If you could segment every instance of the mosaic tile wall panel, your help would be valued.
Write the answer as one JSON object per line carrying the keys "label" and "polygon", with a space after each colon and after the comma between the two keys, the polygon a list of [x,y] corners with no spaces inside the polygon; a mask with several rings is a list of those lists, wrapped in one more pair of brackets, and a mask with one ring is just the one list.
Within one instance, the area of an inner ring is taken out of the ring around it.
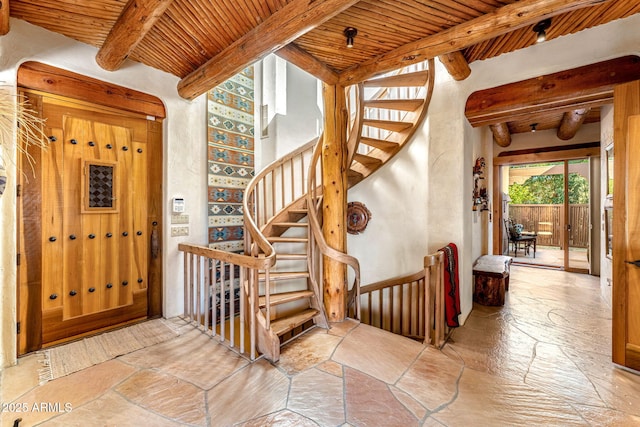
{"label": "mosaic tile wall panel", "polygon": [[242,204],[245,188],[254,175],[254,90],[253,67],[249,67],[209,92],[207,105],[208,135],[208,206],[209,247],[217,249],[238,252],[243,251],[243,213]]}

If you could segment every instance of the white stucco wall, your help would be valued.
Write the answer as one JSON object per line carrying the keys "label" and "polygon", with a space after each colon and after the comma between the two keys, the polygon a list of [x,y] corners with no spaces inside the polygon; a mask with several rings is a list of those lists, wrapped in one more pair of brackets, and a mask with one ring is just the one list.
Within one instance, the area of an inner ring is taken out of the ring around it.
{"label": "white stucco wall", "polygon": [[[260,170],[273,161],[285,155],[318,136],[323,125],[323,117],[321,93],[321,85],[317,79],[294,65],[289,63],[275,55],[270,55],[255,66],[256,85],[255,89],[256,121],[256,171]],[[267,122],[268,135],[262,138],[260,130],[265,126],[260,113],[262,106],[266,106],[268,113]]]}
{"label": "white stucco wall", "polygon": [[[191,102],[179,97],[176,88],[179,79],[166,73],[128,61],[120,71],[109,72],[102,69],[94,62],[97,49],[29,24],[23,21],[12,19],[10,33],[0,38],[0,83],[15,90],[17,69],[21,63],[30,60],[37,61],[154,95],[164,101],[167,117],[164,121],[164,163],[163,167],[164,225],[163,264],[164,284],[164,315],[169,317],[182,313],[182,258],[177,249],[178,243],[183,241],[203,244],[207,242],[206,151],[206,112],[205,95]],[[9,176],[8,190],[0,199],[0,255],[1,263],[0,278],[1,341],[0,367],[14,362],[16,351],[15,327],[16,323],[16,230],[15,165],[9,160],[4,162]],[[190,236],[169,238],[170,216],[170,201],[173,196],[185,197],[187,212],[190,216]]]}
{"label": "white stucco wall", "polygon": [[[363,201],[372,212],[373,219],[363,235],[348,238],[349,252],[360,259],[364,284],[419,270],[424,251],[432,251],[449,242],[455,242],[460,248],[460,271],[462,320],[467,317],[472,307],[472,282],[471,267],[476,257],[484,252],[484,245],[475,240],[484,235],[482,221],[488,221],[488,214],[482,219],[476,218],[471,206],[472,168],[476,157],[483,152],[488,157],[496,156],[503,149],[492,142],[488,129],[472,129],[464,116],[465,100],[475,91],[573,68],[625,55],[640,53],[640,16],[636,15],[595,28],[491,59],[472,63],[470,77],[460,83],[450,80],[440,65],[436,70],[438,79],[427,119],[408,147],[374,176],[359,184],[349,194],[349,201]],[[547,145],[599,141],[600,135],[599,125],[585,125],[575,138],[567,142],[557,139],[552,131],[515,135],[510,150],[540,146],[541,139]],[[486,225],[487,235],[490,239],[494,224],[490,222]],[[492,171],[492,163],[488,158],[487,170]],[[375,246],[366,236],[375,236]],[[419,169],[416,165],[426,166],[427,170]],[[487,242],[486,251],[492,251]]]}

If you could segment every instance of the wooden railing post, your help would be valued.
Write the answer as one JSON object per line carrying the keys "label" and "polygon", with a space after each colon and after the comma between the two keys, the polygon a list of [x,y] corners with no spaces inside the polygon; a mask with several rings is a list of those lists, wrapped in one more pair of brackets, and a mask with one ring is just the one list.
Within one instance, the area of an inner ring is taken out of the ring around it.
{"label": "wooden railing post", "polygon": [[425,278],[425,316],[427,319],[425,323],[425,343],[429,342],[436,347],[440,348],[444,344],[445,326],[444,299],[444,283],[443,276],[444,252],[438,251],[437,253],[429,255],[424,258]]}

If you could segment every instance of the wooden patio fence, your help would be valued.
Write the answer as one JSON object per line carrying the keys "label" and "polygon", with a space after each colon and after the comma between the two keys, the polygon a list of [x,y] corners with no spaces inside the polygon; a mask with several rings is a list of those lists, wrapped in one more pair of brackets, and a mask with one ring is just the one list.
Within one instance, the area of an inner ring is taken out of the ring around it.
{"label": "wooden patio fence", "polygon": [[[562,205],[539,204],[509,204],[509,217],[513,219],[515,223],[522,224],[525,231],[533,231],[538,232],[537,245],[546,246],[562,246],[563,211]],[[572,229],[569,238],[569,245],[572,247],[587,248],[589,241],[589,204],[574,204],[569,206],[569,219]]]}

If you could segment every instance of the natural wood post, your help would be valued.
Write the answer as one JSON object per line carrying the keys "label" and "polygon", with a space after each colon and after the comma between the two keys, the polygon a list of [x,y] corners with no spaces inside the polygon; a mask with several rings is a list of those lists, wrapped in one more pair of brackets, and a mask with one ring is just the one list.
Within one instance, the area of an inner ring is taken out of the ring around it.
{"label": "natural wood post", "polygon": [[6,35],[10,29],[10,0],[0,0],[0,36]]}
{"label": "natural wood post", "polygon": [[[347,155],[346,132],[346,100],[343,86],[323,84],[323,97],[325,113],[324,132],[324,139],[321,156],[323,180],[323,234],[327,245],[339,251],[344,252],[346,248],[346,196],[347,184],[346,163]],[[336,322],[343,321],[346,316],[347,290],[346,265],[328,257],[324,257],[323,264],[323,281],[324,303],[329,322]]]}

